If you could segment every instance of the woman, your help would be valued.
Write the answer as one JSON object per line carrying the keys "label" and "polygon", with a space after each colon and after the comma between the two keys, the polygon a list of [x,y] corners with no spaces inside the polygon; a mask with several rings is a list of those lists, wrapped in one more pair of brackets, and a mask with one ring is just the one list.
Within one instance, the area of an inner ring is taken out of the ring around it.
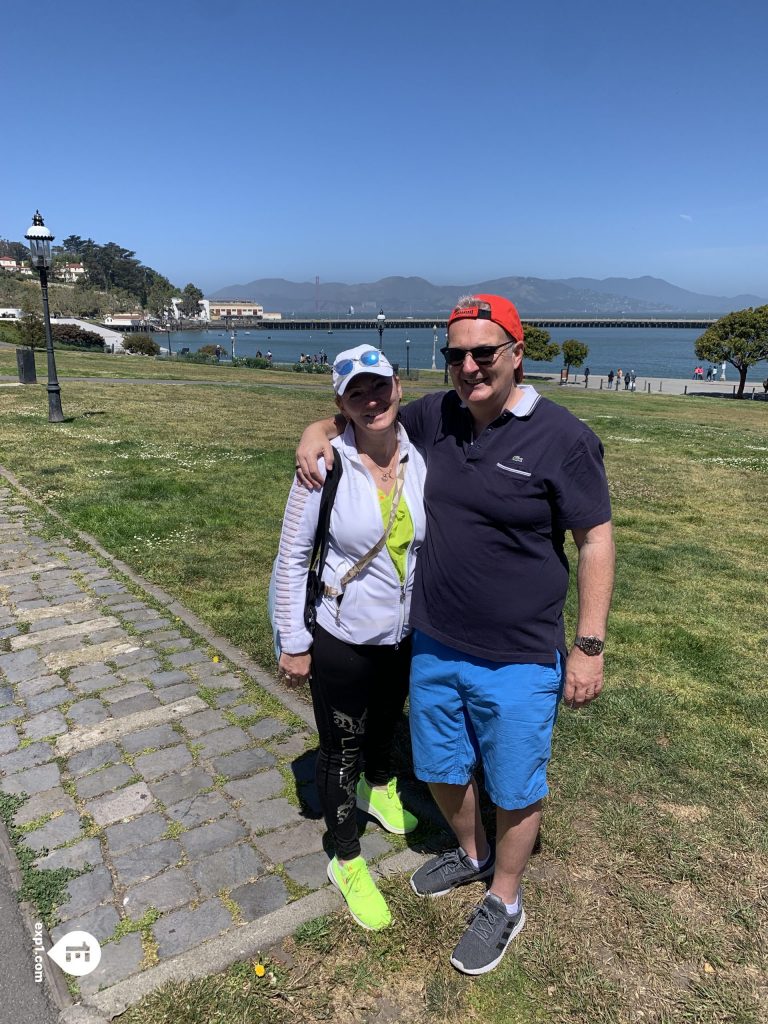
{"label": "woman", "polygon": [[303,624],[307,577],[322,495],[294,483],[286,507],[276,567],[274,620],[281,638],[280,671],[289,686],[309,680],[320,741],[316,778],[322,810],[336,849],[327,869],[330,881],[341,891],[355,920],[366,929],[377,930],[391,923],[390,913],[361,856],[356,820],[356,806],[366,811],[390,831],[403,835],[417,827],[417,819],[402,807],[389,765],[393,733],[407,696],[410,656],[408,617],[416,554],[426,531],[422,496],[426,465],[396,420],[403,389],[386,357],[368,344],[340,353],[333,366],[333,385],[337,405],[349,424],[333,444],[343,466],[330,520],[328,553],[322,575],[324,593],[317,605],[317,623],[313,637]]}

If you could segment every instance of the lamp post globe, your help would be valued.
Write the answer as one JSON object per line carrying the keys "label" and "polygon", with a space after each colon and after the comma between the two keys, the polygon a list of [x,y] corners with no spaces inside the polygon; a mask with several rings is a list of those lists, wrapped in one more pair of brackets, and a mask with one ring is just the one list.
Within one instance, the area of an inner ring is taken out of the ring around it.
{"label": "lamp post globe", "polygon": [[39,272],[42,296],[47,357],[47,384],[49,415],[49,422],[63,422],[64,418],[61,403],[61,391],[56,369],[51,329],[48,296],[48,270],[52,267],[51,244],[55,237],[45,225],[43,218],[38,209],[33,218],[33,222],[24,237],[29,242],[31,267]]}
{"label": "lamp post globe", "polygon": [[382,307],[377,315],[379,339],[379,347],[380,351],[383,351],[383,334],[386,317]]}

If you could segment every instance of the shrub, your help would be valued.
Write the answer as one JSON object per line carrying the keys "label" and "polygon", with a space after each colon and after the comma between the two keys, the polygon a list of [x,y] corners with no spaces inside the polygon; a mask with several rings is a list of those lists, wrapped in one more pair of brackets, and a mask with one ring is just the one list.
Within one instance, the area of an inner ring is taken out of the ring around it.
{"label": "shrub", "polygon": [[209,355],[198,350],[195,352],[184,352],[174,353],[174,358],[180,361],[184,361],[197,364],[217,364],[215,356]]}
{"label": "shrub", "polygon": [[128,334],[123,341],[123,345],[126,351],[130,353],[153,356],[157,356],[160,351],[160,347],[149,334]]}
{"label": "shrub", "polygon": [[[75,324],[51,324],[51,336],[55,348],[64,347],[103,352],[105,348],[104,339],[96,332],[90,331]],[[44,324],[42,318],[34,315],[27,315],[11,328],[15,335],[7,339],[17,344],[43,350],[46,346]]]}
{"label": "shrub", "polygon": [[274,364],[269,360],[264,357],[236,357],[232,365],[257,369],[275,369]]}
{"label": "shrub", "polygon": [[219,352],[223,354],[223,349],[219,346],[209,344],[202,346],[197,350],[199,354],[210,356],[215,356],[217,347],[219,348]]}
{"label": "shrub", "polygon": [[294,363],[293,368],[294,372],[302,373],[329,374],[332,372],[332,367],[330,364],[314,363]]}
{"label": "shrub", "polygon": [[105,345],[104,339],[98,334],[74,324],[53,324],[51,328],[54,346],[68,346],[81,349],[104,351]]}

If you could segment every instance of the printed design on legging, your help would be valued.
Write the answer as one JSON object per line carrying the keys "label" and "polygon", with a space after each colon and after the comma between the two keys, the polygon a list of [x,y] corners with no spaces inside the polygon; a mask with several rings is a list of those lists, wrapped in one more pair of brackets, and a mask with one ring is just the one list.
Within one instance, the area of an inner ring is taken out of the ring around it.
{"label": "printed design on legging", "polygon": [[337,807],[337,822],[342,823],[356,807],[356,771],[360,750],[360,739],[365,733],[367,710],[358,718],[332,708],[334,724],[338,730],[341,743],[341,764],[339,772],[339,786],[346,799]]}

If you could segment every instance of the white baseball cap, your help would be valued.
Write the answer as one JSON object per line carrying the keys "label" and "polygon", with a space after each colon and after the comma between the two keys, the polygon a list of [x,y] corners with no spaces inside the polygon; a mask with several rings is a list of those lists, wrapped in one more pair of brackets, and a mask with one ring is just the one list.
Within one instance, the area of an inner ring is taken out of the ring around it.
{"label": "white baseball cap", "polygon": [[394,370],[385,355],[376,348],[368,344],[364,344],[342,352],[336,356],[333,366],[333,387],[336,395],[341,396],[352,379],[361,374],[370,374],[390,378],[394,376]]}

